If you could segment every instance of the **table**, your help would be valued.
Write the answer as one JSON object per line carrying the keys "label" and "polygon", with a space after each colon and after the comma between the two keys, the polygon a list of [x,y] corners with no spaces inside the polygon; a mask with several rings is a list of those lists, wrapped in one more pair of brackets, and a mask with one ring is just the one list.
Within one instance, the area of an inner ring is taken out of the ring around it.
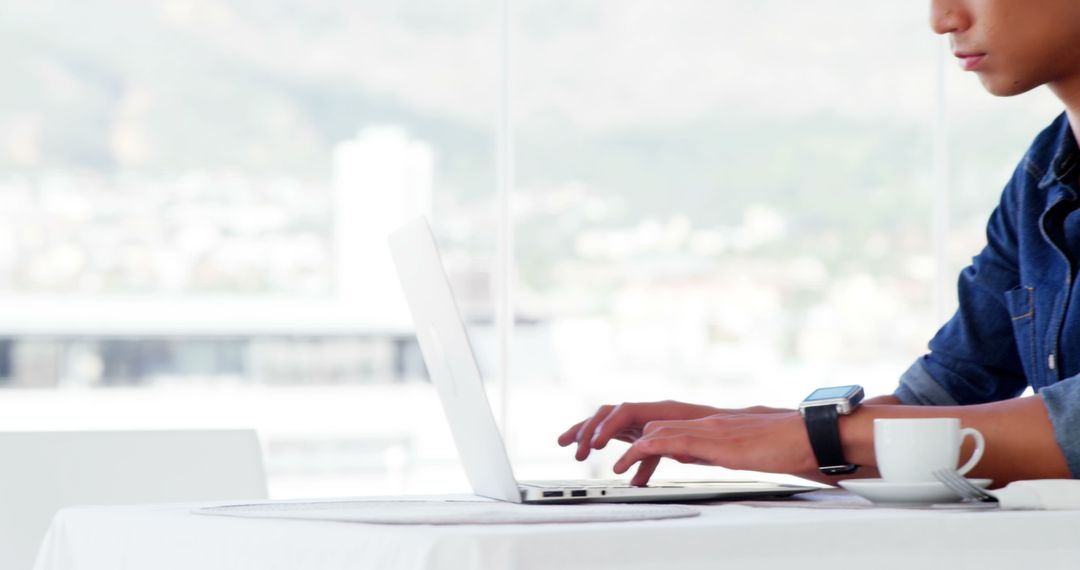
{"label": "table", "polygon": [[[694,518],[635,522],[524,525],[398,526],[309,521],[216,517],[193,514],[190,509],[210,504],[67,508],[58,513],[42,546],[35,570],[206,570],[515,569],[601,570],[738,568],[835,569],[847,562],[877,569],[943,568],[958,569],[1027,568],[1080,568],[1080,511],[927,510],[862,507],[858,504],[805,506],[805,501],[700,504],[702,515]],[[832,501],[843,492],[826,491]]]}

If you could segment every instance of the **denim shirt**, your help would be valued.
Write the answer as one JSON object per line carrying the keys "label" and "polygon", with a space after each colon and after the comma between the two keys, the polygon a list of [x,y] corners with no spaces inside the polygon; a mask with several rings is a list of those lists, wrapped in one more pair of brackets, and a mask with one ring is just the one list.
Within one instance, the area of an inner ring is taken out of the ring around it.
{"label": "denim shirt", "polygon": [[1064,113],[1037,137],[1013,174],[987,224],[987,245],[959,275],[959,309],[929,342],[930,352],[917,360],[902,377],[895,394],[903,403],[917,405],[967,405],[1017,398],[1029,385],[1043,398],[1059,444],[1074,478],[1080,478],[1080,287],[1075,286],[1080,255],[1080,203],[1077,199],[1080,174],[1080,151]]}

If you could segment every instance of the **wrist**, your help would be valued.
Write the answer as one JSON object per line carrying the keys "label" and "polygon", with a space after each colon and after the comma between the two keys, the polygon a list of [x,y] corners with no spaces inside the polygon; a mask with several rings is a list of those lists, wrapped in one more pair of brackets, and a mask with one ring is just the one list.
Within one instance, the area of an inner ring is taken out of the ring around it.
{"label": "wrist", "polygon": [[884,417],[903,417],[910,414],[904,413],[906,407],[884,404],[869,403],[856,409],[853,413],[840,418],[840,437],[845,456],[850,461],[861,466],[876,467],[876,460],[874,446],[874,419]]}
{"label": "wrist", "polygon": [[851,414],[839,418],[840,429],[840,437],[844,455],[848,461],[861,466],[874,465],[873,448],[872,419],[868,406],[861,406]]}

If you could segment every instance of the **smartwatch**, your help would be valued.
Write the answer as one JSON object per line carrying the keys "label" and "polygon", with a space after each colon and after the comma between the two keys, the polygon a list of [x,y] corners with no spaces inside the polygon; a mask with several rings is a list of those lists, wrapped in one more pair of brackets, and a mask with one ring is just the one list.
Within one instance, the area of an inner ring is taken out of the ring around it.
{"label": "smartwatch", "polygon": [[819,388],[798,405],[800,413],[804,419],[812,449],[822,473],[826,475],[839,475],[853,473],[859,466],[845,461],[840,437],[839,424],[839,416],[852,413],[862,401],[864,394],[862,387],[857,385]]}

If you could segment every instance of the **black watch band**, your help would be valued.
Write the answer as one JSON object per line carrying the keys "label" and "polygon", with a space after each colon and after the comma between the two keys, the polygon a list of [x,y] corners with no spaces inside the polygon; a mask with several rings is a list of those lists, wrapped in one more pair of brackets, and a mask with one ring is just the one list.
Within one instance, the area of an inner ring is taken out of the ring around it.
{"label": "black watch band", "polygon": [[839,416],[836,406],[832,405],[806,407],[803,411],[804,419],[812,448],[821,472],[827,475],[839,475],[852,473],[858,469],[857,465],[848,463],[844,457],[839,428]]}

